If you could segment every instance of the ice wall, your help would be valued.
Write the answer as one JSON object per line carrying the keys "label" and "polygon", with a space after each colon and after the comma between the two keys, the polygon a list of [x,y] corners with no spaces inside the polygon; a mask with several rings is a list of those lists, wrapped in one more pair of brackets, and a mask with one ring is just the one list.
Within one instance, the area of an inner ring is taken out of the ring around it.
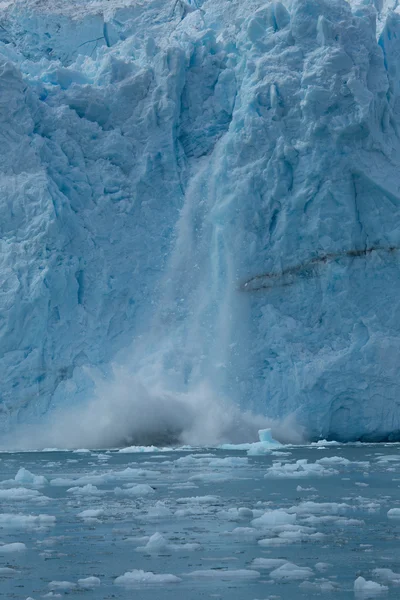
{"label": "ice wall", "polygon": [[400,342],[400,279],[399,275],[400,217],[400,73],[400,11],[395,0],[287,0],[281,3],[256,0],[141,0],[19,0],[0,3],[0,161],[1,245],[0,336],[1,422],[3,430],[40,419],[53,406],[71,406],[93,397],[93,368],[108,376],[112,360],[172,395],[187,394],[205,384],[217,396],[277,420],[293,414],[312,438],[367,439],[400,438],[399,362]]}

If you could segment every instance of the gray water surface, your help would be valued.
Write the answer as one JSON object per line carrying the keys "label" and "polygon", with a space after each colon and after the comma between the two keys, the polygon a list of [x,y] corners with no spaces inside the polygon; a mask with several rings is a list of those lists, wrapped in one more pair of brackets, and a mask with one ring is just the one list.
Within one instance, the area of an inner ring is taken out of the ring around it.
{"label": "gray water surface", "polygon": [[[400,573],[400,514],[387,512],[400,507],[400,445],[320,445],[310,447],[281,447],[262,455],[248,456],[246,451],[212,449],[127,453],[117,451],[16,453],[0,453],[0,597],[10,599],[54,597],[94,600],[113,599],[146,600],[220,598],[234,600],[292,600],[318,598],[400,598],[400,577],[378,569],[390,569],[395,574]],[[360,576],[389,588],[356,594],[353,582]],[[174,575],[155,581],[153,575]],[[259,559],[275,559],[275,563],[260,563]]]}

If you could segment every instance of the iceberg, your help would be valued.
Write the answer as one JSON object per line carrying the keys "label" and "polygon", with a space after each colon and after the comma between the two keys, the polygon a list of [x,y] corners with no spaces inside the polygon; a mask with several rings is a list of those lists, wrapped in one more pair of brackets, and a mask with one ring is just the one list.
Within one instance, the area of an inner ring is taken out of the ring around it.
{"label": "iceberg", "polygon": [[[227,402],[245,414],[261,415],[265,422],[248,417],[255,439],[229,439],[230,435],[207,436],[207,443],[256,441],[258,430],[292,418],[310,440],[400,440],[400,9],[396,0],[4,0],[0,3],[0,429],[6,437],[26,425],[39,426],[60,410],[71,414],[85,404],[91,407],[90,427],[112,428],[114,419],[126,421],[127,409],[120,410],[120,373],[130,374],[123,388],[132,421],[144,406],[155,406],[157,428],[183,443],[193,443],[187,432],[202,413],[201,430],[211,429],[217,418],[209,404]],[[165,435],[123,436],[132,445],[150,445]],[[101,414],[102,403],[95,403],[100,388],[106,380],[109,409]],[[61,437],[48,443],[58,447],[68,446]],[[76,440],[76,447],[87,447],[85,439]]]}

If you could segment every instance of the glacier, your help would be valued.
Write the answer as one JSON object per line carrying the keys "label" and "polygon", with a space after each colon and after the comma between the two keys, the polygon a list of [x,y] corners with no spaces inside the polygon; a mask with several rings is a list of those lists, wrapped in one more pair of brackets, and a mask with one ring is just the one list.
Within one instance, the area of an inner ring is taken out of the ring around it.
{"label": "glacier", "polygon": [[57,432],[78,427],[83,416],[97,434],[87,444],[119,444],[119,440],[107,434],[119,419],[123,441],[163,437],[163,430],[178,440],[198,422],[195,443],[241,441],[253,430],[293,420],[307,439],[400,440],[400,264],[400,6],[396,0],[127,0],[6,0],[0,1],[0,202],[1,206],[0,303],[0,427],[3,439],[16,439],[17,432],[59,418]]}

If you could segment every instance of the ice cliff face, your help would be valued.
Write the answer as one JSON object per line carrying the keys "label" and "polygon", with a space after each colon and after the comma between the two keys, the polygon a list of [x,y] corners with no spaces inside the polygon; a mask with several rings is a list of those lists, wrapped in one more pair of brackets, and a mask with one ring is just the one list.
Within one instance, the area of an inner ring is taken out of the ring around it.
{"label": "ice cliff face", "polygon": [[51,407],[84,401],[92,395],[90,366],[106,373],[112,361],[124,362],[132,371],[160,379],[170,393],[188,391],[206,381],[217,395],[278,420],[292,413],[312,438],[367,439],[400,438],[400,272],[400,11],[395,0],[286,0],[282,3],[257,0],[16,0],[0,2],[0,156],[1,249],[0,328],[1,422],[4,431],[21,422],[37,421]]}

